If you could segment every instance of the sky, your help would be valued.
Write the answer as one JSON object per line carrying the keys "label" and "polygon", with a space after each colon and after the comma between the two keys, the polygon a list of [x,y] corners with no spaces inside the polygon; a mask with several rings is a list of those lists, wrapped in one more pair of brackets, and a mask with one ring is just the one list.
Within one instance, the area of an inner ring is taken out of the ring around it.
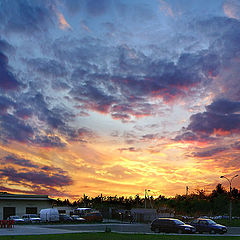
{"label": "sky", "polygon": [[[240,0],[50,0],[0,0],[0,191],[12,193],[33,194],[46,194],[54,198],[64,198],[77,199],[85,194],[92,197],[100,195],[107,196],[111,195],[126,196],[144,195],[144,190],[148,189],[151,196],[165,195],[169,197],[185,193],[188,185],[190,193],[199,190],[211,191],[220,182],[227,190],[230,186],[226,179],[219,179],[223,175],[230,179],[240,172],[240,37]],[[233,180],[233,187],[239,188],[240,177]]]}

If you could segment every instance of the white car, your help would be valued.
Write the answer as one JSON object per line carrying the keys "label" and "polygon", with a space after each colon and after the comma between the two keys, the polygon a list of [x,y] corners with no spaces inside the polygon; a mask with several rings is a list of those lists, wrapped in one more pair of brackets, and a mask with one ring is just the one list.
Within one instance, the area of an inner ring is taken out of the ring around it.
{"label": "white car", "polygon": [[18,216],[10,216],[6,219],[9,220],[14,220],[14,223],[24,223],[25,221],[21,218]]}
{"label": "white car", "polygon": [[83,218],[77,215],[73,215],[70,217],[74,220],[72,221],[79,222],[83,222],[87,221]]}
{"label": "white car", "polygon": [[40,223],[41,219],[42,218],[39,218],[37,214],[26,214],[22,216],[22,219],[27,223]]}

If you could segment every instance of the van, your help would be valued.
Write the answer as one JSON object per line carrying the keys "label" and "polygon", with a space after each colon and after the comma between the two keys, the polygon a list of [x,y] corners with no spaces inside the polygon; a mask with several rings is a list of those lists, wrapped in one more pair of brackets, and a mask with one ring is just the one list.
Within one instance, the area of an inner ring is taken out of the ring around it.
{"label": "van", "polygon": [[42,222],[55,222],[59,221],[59,213],[57,209],[53,208],[49,208],[45,209],[41,209],[40,212],[40,217]]}

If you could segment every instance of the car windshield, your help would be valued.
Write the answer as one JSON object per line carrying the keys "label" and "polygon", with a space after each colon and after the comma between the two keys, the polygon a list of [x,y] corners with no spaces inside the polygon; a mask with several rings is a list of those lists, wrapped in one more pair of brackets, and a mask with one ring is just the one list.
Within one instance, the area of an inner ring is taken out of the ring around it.
{"label": "car windshield", "polygon": [[184,222],[183,222],[179,220],[174,220],[174,223],[177,225],[184,225]]}
{"label": "car windshield", "polygon": [[39,217],[35,214],[31,214],[30,217],[33,218],[37,218]]}
{"label": "car windshield", "polygon": [[20,219],[20,217],[18,216],[13,216],[10,218],[15,219]]}
{"label": "car windshield", "polygon": [[206,220],[208,224],[209,225],[216,225],[216,222],[212,220],[208,219],[210,220]]}

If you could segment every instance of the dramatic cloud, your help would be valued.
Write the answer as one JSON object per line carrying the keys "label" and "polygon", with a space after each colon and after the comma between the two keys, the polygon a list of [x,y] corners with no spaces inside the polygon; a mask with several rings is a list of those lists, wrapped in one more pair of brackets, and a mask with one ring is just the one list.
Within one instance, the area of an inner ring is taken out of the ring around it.
{"label": "dramatic cloud", "polygon": [[10,181],[14,183],[20,183],[29,182],[33,184],[37,184],[41,186],[46,186],[55,187],[66,186],[72,184],[72,179],[68,176],[60,174],[54,173],[55,174],[51,174],[41,171],[35,171],[27,172],[23,170],[19,170],[19,171],[11,167],[7,167],[7,168],[0,169],[0,177],[1,179],[6,178]]}
{"label": "dramatic cloud", "polygon": [[216,132],[216,133],[223,134],[229,134],[240,131],[240,114],[236,114],[220,115],[215,113],[205,112],[203,113],[199,113],[191,116],[190,123],[187,129],[197,133],[203,133],[211,135],[212,134]]}
{"label": "dramatic cloud", "polygon": [[9,108],[13,107],[15,104],[12,100],[6,97],[2,96],[0,96],[0,114],[5,114]]}
{"label": "dramatic cloud", "polygon": [[233,113],[240,112],[240,102],[235,102],[225,99],[217,99],[217,100],[213,102],[213,103],[206,107],[207,111],[219,114],[229,114]]}
{"label": "dramatic cloud", "polygon": [[196,142],[214,142],[217,138],[226,136],[230,136],[234,134],[240,134],[240,113],[239,115],[240,107],[240,102],[237,102],[224,99],[218,99],[213,101],[210,105],[206,106],[206,111],[204,112],[195,114],[190,117],[190,122],[187,128],[183,128],[183,132],[177,136],[173,139],[177,141]]}
{"label": "dramatic cloud", "polygon": [[29,125],[24,123],[24,121],[22,121],[13,116],[14,115],[6,114],[8,115],[4,115],[0,116],[0,130],[1,128],[0,136],[0,140],[1,138],[3,142],[8,142],[8,140],[13,140],[27,143],[29,139],[33,137],[34,133],[34,132],[33,128]]}
{"label": "dramatic cloud", "polygon": [[66,196],[73,196],[75,192],[96,195],[103,187],[107,192],[137,194],[144,191],[146,182],[156,191],[165,190],[164,194],[171,195],[185,190],[178,187],[190,182],[194,185],[210,182],[212,187],[218,180],[205,162],[211,163],[211,167],[227,173],[229,168],[237,172],[239,168],[236,160],[239,153],[240,121],[240,62],[239,58],[240,46],[239,2],[235,0],[208,1],[172,0],[130,0],[86,0],[82,1],[66,0],[33,0],[1,0],[0,5],[0,147],[2,189],[13,192],[40,193],[52,192],[54,196],[61,196],[60,187],[67,186]]}
{"label": "dramatic cloud", "polygon": [[3,164],[8,164],[10,163],[25,167],[36,168],[38,168],[38,165],[34,164],[29,160],[22,158],[17,158],[16,156],[8,155],[10,156],[6,156],[3,160],[4,160]]}
{"label": "dramatic cloud", "polygon": [[202,158],[210,157],[214,156],[214,155],[224,151],[228,149],[224,147],[218,147],[220,148],[216,148],[205,151],[198,152],[194,152],[192,153],[193,157]]}
{"label": "dramatic cloud", "polygon": [[230,146],[234,149],[240,150],[240,141],[238,141],[236,142]]}
{"label": "dramatic cloud", "polygon": [[118,150],[121,152],[125,151],[134,152],[140,151],[141,150],[134,148],[136,147],[131,147],[127,148],[119,148]]}
{"label": "dramatic cloud", "polygon": [[53,20],[51,18],[53,15],[54,1],[50,2],[50,1],[45,2],[45,4],[41,1],[34,1],[34,2],[22,0],[16,1],[11,1],[3,0],[2,2],[1,0],[0,15],[1,26],[0,29],[3,31],[11,32],[26,33],[30,34],[38,32],[45,32],[48,28],[49,25],[53,24]]}
{"label": "dramatic cloud", "polygon": [[67,71],[64,66],[64,65],[54,60],[42,59],[31,59],[27,61],[29,66],[34,72],[37,72],[45,77],[62,77],[66,76],[67,72]]}
{"label": "dramatic cloud", "polygon": [[18,89],[20,85],[18,81],[16,79],[14,75],[9,69],[8,63],[8,59],[7,56],[0,52],[0,89],[7,90],[16,90]]}
{"label": "dramatic cloud", "polygon": [[239,13],[240,9],[240,5],[239,1],[235,0],[226,0],[223,5],[223,8],[224,12],[228,17],[238,19],[238,20],[240,19],[240,15]]}
{"label": "dramatic cloud", "polygon": [[62,142],[60,138],[57,136],[36,136],[34,140],[31,142],[34,144],[41,147],[51,147],[49,148],[55,147],[59,147],[61,148],[66,146],[66,144]]}

